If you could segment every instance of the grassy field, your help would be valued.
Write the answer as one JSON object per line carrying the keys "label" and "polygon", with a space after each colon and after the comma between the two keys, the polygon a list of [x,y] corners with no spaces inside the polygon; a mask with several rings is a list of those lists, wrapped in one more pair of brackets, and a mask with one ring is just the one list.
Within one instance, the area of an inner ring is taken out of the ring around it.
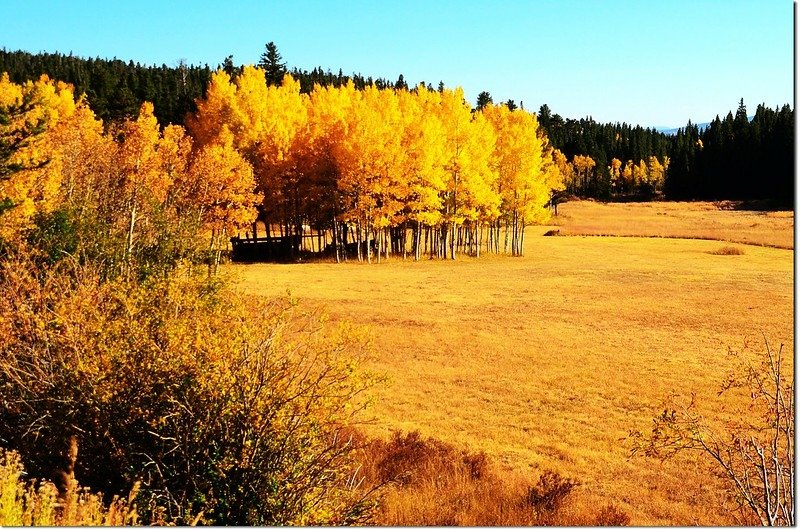
{"label": "grassy field", "polygon": [[602,203],[590,201],[575,201],[559,205],[559,217],[553,220],[562,235],[604,235],[684,238],[717,240],[759,245],[788,249],[794,249],[793,232],[794,215],[792,211],[764,212],[733,209],[734,204],[728,201],[716,203],[706,202],[655,202],[633,203]]}
{"label": "grassy field", "polygon": [[[295,265],[236,265],[228,268],[247,292],[277,297],[289,291],[308,307],[321,307],[333,317],[370,326],[374,334],[376,354],[372,367],[390,377],[379,393],[369,434],[387,437],[392,430],[413,430],[490,454],[510,471],[533,478],[548,468],[581,480],[580,503],[615,502],[631,516],[631,524],[723,524],[729,521],[718,507],[721,495],[704,467],[689,457],[664,463],[642,457],[630,458],[626,437],[631,429],[646,429],[669,392],[696,392],[708,417],[720,417],[715,406],[735,410],[736,403],[721,403],[715,398],[721,380],[734,365],[727,348],[763,350],[763,333],[773,344],[793,348],[793,251],[709,240],[638,237],[542,237],[544,227],[530,227],[526,237],[526,257],[489,256],[453,262],[391,260],[380,265],[318,263]],[[555,221],[562,233],[709,237],[792,248],[792,213],[765,214],[715,209],[709,204],[625,204],[567,203]],[[717,253],[724,245],[737,247],[742,254]]]}

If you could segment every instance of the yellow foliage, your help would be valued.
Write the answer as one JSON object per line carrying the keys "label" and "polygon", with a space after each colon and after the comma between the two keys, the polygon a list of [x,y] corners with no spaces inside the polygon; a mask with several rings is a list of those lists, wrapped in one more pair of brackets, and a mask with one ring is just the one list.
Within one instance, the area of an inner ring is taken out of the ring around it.
{"label": "yellow foliage", "polygon": [[230,127],[234,120],[237,113],[236,106],[236,87],[231,81],[230,76],[222,70],[213,73],[204,98],[196,100],[198,112],[187,118],[187,127],[195,140],[195,144],[200,148],[215,140],[225,123]]}
{"label": "yellow foliage", "polygon": [[291,302],[257,300],[237,294],[216,279],[202,280],[186,269],[139,284],[132,281],[101,281],[93,267],[76,267],[71,278],[24,261],[0,263],[0,315],[9,315],[10,323],[0,325],[0,385],[4,390],[3,413],[10,423],[0,425],[0,436],[39,468],[48,465],[52,447],[62,447],[75,435],[86,457],[77,463],[84,482],[112,484],[111,491],[124,491],[140,479],[149,522],[157,516],[157,508],[168,509],[170,522],[189,523],[203,511],[207,521],[219,524],[328,524],[348,522],[362,495],[346,484],[351,472],[351,446],[339,437],[341,431],[367,403],[361,395],[376,379],[359,368],[370,344],[363,331],[346,325],[327,327],[319,315],[296,311]]}
{"label": "yellow foliage", "polygon": [[404,212],[405,218],[429,226],[438,225],[441,219],[442,195],[445,189],[445,142],[446,138],[443,125],[436,112],[439,99],[438,92],[430,91],[420,84],[415,94],[403,90],[398,94],[401,111],[404,122],[400,165],[402,190],[401,199],[405,205]]}
{"label": "yellow foliage", "polygon": [[253,192],[255,185],[252,168],[233,147],[233,136],[224,125],[222,130],[215,141],[204,146],[193,159],[190,170],[179,187],[185,192],[187,205],[197,210],[201,220],[207,228],[220,233],[233,230],[251,223],[255,220],[255,207],[260,201],[260,197]]}
{"label": "yellow foliage", "polygon": [[505,105],[489,105],[483,109],[483,113],[492,124],[495,130],[497,138],[493,155],[493,165],[499,173],[500,193],[504,203],[504,210],[515,214],[523,225],[547,221],[549,213],[545,206],[550,197],[554,182],[558,182],[558,176],[547,172],[551,164],[547,164],[545,139],[537,134],[538,124],[536,116],[521,109],[512,111]]}
{"label": "yellow foliage", "polygon": [[[49,211],[54,208],[63,175],[62,140],[72,135],[76,122],[71,119],[77,108],[71,86],[58,82],[54,82],[45,76],[34,82],[30,81],[22,85],[11,83],[6,73],[0,79],[0,109],[11,118],[9,124],[0,125],[0,134],[21,142],[9,162],[18,165],[20,169],[11,173],[7,179],[0,179],[0,200],[11,205],[0,217],[0,239],[16,240],[22,231],[30,227],[32,218],[36,213]],[[26,131],[40,131],[26,139]]]}
{"label": "yellow foliage", "polygon": [[477,238],[477,227],[495,222],[502,215],[515,216],[521,227],[548,219],[546,205],[552,192],[564,188],[565,170],[538,127],[535,115],[522,111],[513,113],[503,106],[475,113],[464,99],[463,89],[432,91],[421,85],[410,91],[368,87],[357,91],[352,82],[340,87],[315,87],[310,96],[300,94],[300,84],[287,74],[280,86],[266,86],[263,69],[247,66],[233,84],[224,72],[215,73],[205,99],[198,102],[198,112],[188,123],[198,146],[208,145],[226,126],[233,136],[233,146],[251,163],[259,191],[264,195],[263,210],[268,223],[280,224],[292,232],[307,223],[319,226],[346,223],[364,241],[376,236],[379,246],[384,240],[377,235],[389,228],[405,226],[410,220],[417,227],[446,227],[451,234],[451,250],[457,227],[465,226]]}
{"label": "yellow foliage", "polygon": [[0,449],[0,526],[109,526],[138,525],[138,518],[133,500],[136,495],[136,487],[127,500],[116,497],[107,505],[103,502],[102,494],[93,494],[87,489],[79,486],[72,473],[68,474],[65,491],[61,495],[51,482],[42,481],[37,485],[35,480],[23,481],[24,469],[17,452]]}

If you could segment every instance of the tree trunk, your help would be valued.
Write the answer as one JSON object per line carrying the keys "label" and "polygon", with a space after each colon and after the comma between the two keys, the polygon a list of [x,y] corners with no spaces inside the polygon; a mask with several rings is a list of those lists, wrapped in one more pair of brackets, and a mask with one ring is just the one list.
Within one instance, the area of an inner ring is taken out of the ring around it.
{"label": "tree trunk", "polygon": [[450,257],[453,261],[457,258],[455,256],[456,252],[456,223],[454,219],[451,226],[450,241]]}
{"label": "tree trunk", "polygon": [[129,274],[131,265],[131,260],[133,248],[134,232],[135,226],[137,219],[137,207],[134,199],[131,210],[129,228],[127,236],[125,259],[126,276]]}
{"label": "tree trunk", "polygon": [[336,263],[341,263],[339,249],[338,224],[334,216],[333,221],[333,230],[332,237],[333,239],[332,244],[333,244]]}
{"label": "tree trunk", "polygon": [[212,228],[209,248],[208,263],[208,277],[212,277],[212,267],[214,260],[214,254],[216,234],[216,229]]}
{"label": "tree trunk", "polygon": [[[377,261],[380,265],[381,261],[381,256],[383,252],[384,242],[383,231],[378,229],[377,228],[374,232],[378,242],[377,245]],[[369,247],[369,241],[368,244]]]}
{"label": "tree trunk", "polygon": [[509,238],[509,222],[507,218],[505,222],[505,227],[504,250],[504,254],[508,254]]}
{"label": "tree trunk", "polygon": [[362,237],[361,222],[359,221],[356,226],[357,240],[357,249],[358,261],[361,262],[363,261],[362,254]]}
{"label": "tree trunk", "polygon": [[404,261],[407,257],[407,241],[406,241],[408,229],[407,224],[407,222],[404,222],[403,227],[402,237],[401,240],[403,259]]}

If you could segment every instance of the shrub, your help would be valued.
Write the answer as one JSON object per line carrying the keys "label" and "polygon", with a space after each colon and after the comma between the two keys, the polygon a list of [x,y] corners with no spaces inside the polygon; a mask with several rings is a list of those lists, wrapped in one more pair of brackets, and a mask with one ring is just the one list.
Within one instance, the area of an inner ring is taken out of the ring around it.
{"label": "shrub", "polygon": [[612,504],[610,504],[603,507],[597,515],[593,525],[598,526],[627,526],[630,522],[630,517],[619,508]]}
{"label": "shrub", "polygon": [[724,246],[710,252],[711,254],[716,255],[743,255],[744,251],[741,248],[732,246]]}
{"label": "shrub", "polygon": [[532,507],[539,517],[545,524],[552,523],[556,514],[572,491],[579,483],[571,479],[563,477],[558,473],[551,471],[546,471],[539,478],[536,484],[528,488],[527,494],[525,499],[527,504]]}
{"label": "shrub", "polygon": [[341,436],[342,428],[365,402],[360,396],[375,380],[357,368],[368,344],[361,331],[344,326],[328,331],[319,315],[302,313],[288,301],[262,302],[238,295],[219,280],[198,278],[186,271],[137,283],[102,280],[97,269],[64,260],[52,268],[39,269],[28,260],[19,257],[0,264],[0,441],[20,453],[35,475],[55,478],[56,470],[66,469],[70,440],[76,438],[84,456],[75,466],[76,477],[96,491],[121,494],[140,481],[138,501],[144,522],[239,524],[340,524],[362,519],[369,504],[351,483],[352,444]]}
{"label": "shrub", "polygon": [[[710,424],[700,413],[694,394],[689,398],[671,397],[661,413],[653,418],[652,430],[648,435],[635,430],[630,435],[633,443],[632,452],[640,451],[649,456],[667,459],[687,450],[701,453],[717,474],[724,478],[728,495],[737,503],[739,510],[734,513],[743,525],[790,526],[795,525],[795,392],[792,365],[786,366],[782,345],[775,352],[765,338],[765,351],[756,362],[744,354],[739,371],[730,374],[723,382],[720,394],[739,394],[739,399],[748,400],[747,413],[740,418],[726,421],[723,427]],[[758,415],[759,421],[748,420]]]}
{"label": "shrub", "polygon": [[459,451],[451,445],[431,438],[425,440],[418,431],[405,434],[396,431],[388,442],[377,440],[373,441],[370,453],[375,467],[376,477],[380,482],[396,482],[403,485],[408,485],[427,479],[433,474],[439,476],[463,474],[471,479],[478,480],[487,474],[487,459],[484,453],[471,453],[464,451]]}
{"label": "shrub", "polygon": [[470,526],[593,525],[625,525],[629,521],[624,513],[611,505],[598,511],[593,507],[581,510],[565,509],[569,496],[578,483],[553,472],[545,472],[534,486],[512,474],[500,471],[485,453],[460,450],[452,445],[432,438],[424,438],[417,432],[403,434],[396,431],[389,440],[366,440],[363,436],[355,438],[360,449],[358,458],[362,464],[358,477],[363,483],[364,489],[380,488],[381,498],[373,523],[390,526]]}
{"label": "shrub", "polygon": [[71,212],[64,210],[57,210],[50,213],[39,212],[34,218],[34,227],[28,235],[28,241],[39,249],[48,262],[53,263],[69,255],[73,255],[78,250],[79,242],[75,223]]}

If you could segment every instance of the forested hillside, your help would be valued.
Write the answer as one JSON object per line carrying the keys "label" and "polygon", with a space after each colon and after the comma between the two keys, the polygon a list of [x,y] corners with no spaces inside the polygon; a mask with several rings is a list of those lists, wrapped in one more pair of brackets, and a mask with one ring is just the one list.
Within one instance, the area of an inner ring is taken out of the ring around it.
{"label": "forested hillside", "polygon": [[[142,65],[131,60],[127,62],[119,59],[85,58],[57,53],[32,53],[2,49],[0,53],[0,72],[8,72],[10,81],[17,83],[37,79],[44,74],[51,78],[73,84],[76,94],[85,94],[89,104],[97,117],[107,122],[136,117],[142,103],[148,101],[154,104],[154,113],[161,124],[183,125],[187,113],[195,111],[195,100],[204,95],[213,71],[222,67],[233,79],[242,72],[243,66],[234,65],[232,56],[227,56],[220,64],[213,67],[189,65],[182,61],[173,66]],[[337,74],[319,67],[310,71],[297,69],[288,70],[274,44],[269,44],[259,64],[267,71],[267,82],[271,85],[279,85],[284,74],[289,72],[300,84],[302,93],[310,93],[315,85],[340,87],[352,80],[358,90],[368,86],[383,88],[406,86],[401,74],[397,82],[363,76],[359,74],[344,75],[340,69]]]}
{"label": "forested hillside", "polygon": [[181,63],[176,66],[148,66],[116,59],[84,58],[56,53],[45,53],[33,54],[21,51],[8,51],[4,49],[0,53],[0,72],[7,72],[11,81],[17,83],[38,79],[43,73],[54,79],[72,84],[77,95],[84,94],[95,115],[106,123],[136,116],[143,101],[149,101],[154,104],[156,116],[161,124],[182,124],[187,112],[193,110],[194,100],[204,95],[212,70],[207,64],[201,67]]}
{"label": "forested hillside", "polygon": [[[752,120],[748,121],[743,99],[735,113],[729,111],[723,120],[717,116],[705,130],[690,122],[673,135],[629,123],[599,123],[588,117],[579,119],[563,118],[544,104],[538,111],[539,124],[553,146],[565,155],[566,193],[603,200],[663,198],[685,200],[764,200],[776,207],[792,207],[794,183],[794,111],[788,104],[774,110],[759,104]],[[174,66],[146,66],[130,61],[83,58],[57,53],[32,53],[2,50],[0,54],[0,72],[7,72],[12,83],[36,79],[42,74],[73,84],[77,94],[85,94],[96,116],[107,122],[134,117],[144,101],[151,101],[160,124],[183,124],[188,113],[196,111],[196,101],[204,96],[213,71],[220,67],[234,80],[243,70],[228,56],[216,67],[189,65],[182,61]],[[359,91],[365,87],[409,89],[402,74],[394,81],[315,68],[310,71],[287,67],[273,42],[269,43],[258,64],[266,71],[267,85],[278,85],[286,72],[299,82],[301,93],[310,94],[315,84],[340,88],[351,81]],[[481,108],[492,99],[487,91],[479,95],[476,107]],[[513,109],[517,105],[510,99],[505,104]],[[439,82],[439,92],[445,87]]]}
{"label": "forested hillside", "polygon": [[[571,160],[577,171],[586,166],[586,155],[595,163],[583,171],[588,175],[578,179],[567,189],[576,195],[607,200],[627,196],[642,198],[663,193],[666,198],[678,200],[721,200],[766,200],[776,207],[793,207],[794,177],[794,111],[788,104],[774,110],[759,104],[753,117],[750,121],[744,101],[740,100],[736,113],[728,112],[724,120],[717,116],[705,129],[689,122],[674,135],[668,135],[655,129],[622,123],[599,124],[590,118],[564,119],[543,104],[539,111],[539,122],[553,145]],[[657,160],[664,168],[659,180]]]}
{"label": "forested hillside", "polygon": [[735,114],[729,111],[723,120],[718,115],[707,128],[699,130],[697,126],[689,123],[676,134],[671,145],[672,162],[667,183],[667,193],[669,197],[679,199],[714,199],[718,198],[772,200],[776,206],[794,207],[794,110],[787,104],[778,109],[771,109],[759,104],[752,120],[748,120],[746,107],[742,99]]}

